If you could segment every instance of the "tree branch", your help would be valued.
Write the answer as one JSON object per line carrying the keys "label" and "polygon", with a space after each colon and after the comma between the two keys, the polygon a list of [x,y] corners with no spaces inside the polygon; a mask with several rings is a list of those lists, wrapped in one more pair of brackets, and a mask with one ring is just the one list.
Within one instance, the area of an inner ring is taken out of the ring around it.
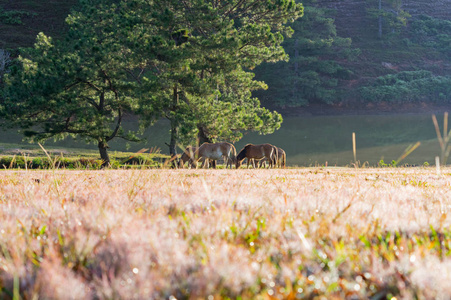
{"label": "tree branch", "polygon": [[116,126],[116,127],[111,135],[108,137],[106,139],[107,142],[114,138],[117,134],[121,126],[122,116],[122,110],[120,107],[118,110],[118,120]]}

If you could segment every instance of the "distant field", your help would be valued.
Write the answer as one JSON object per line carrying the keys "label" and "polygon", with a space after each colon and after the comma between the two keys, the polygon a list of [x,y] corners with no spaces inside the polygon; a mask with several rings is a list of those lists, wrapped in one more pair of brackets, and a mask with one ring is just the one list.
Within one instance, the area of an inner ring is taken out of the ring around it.
{"label": "distant field", "polygon": [[[391,115],[368,115],[320,116],[302,116],[285,118],[281,128],[271,135],[260,135],[256,133],[245,133],[243,138],[235,144],[238,152],[246,143],[271,143],[283,148],[287,154],[287,162],[289,166],[319,166],[328,164],[330,166],[351,166],[353,162],[352,141],[352,132],[356,132],[357,148],[357,160],[370,166],[377,166],[380,160],[389,163],[398,159],[409,146],[421,141],[420,147],[403,160],[401,164],[417,165],[422,166],[425,162],[433,165],[435,156],[440,155],[440,149],[430,114],[393,114]],[[136,152],[144,148],[151,149],[160,149],[162,154],[168,154],[168,148],[164,143],[169,143],[170,129],[168,122],[160,121],[154,126],[147,129],[142,136],[145,140],[141,143],[127,143],[119,138],[109,143],[111,153],[118,151]],[[69,139],[54,143],[50,141],[45,144],[46,148],[64,149],[67,155],[77,155],[85,149],[98,158],[98,152],[95,145]],[[11,149],[16,149],[19,155],[22,148],[27,149],[32,148],[40,150],[38,144],[31,145],[20,141],[22,137],[13,131],[0,132],[0,155]],[[136,130],[138,126],[137,122],[124,122],[125,130]],[[441,127],[443,116],[437,115]],[[179,145],[178,151],[181,152],[185,145]]]}
{"label": "distant field", "polygon": [[438,175],[435,168],[395,168],[373,169],[335,168],[301,168],[282,170],[172,170],[160,169],[141,171],[132,170],[86,171],[0,171],[0,299],[64,299],[70,290],[72,299],[208,299],[314,299],[437,299],[447,298],[451,293],[451,230],[451,168],[442,169]]}

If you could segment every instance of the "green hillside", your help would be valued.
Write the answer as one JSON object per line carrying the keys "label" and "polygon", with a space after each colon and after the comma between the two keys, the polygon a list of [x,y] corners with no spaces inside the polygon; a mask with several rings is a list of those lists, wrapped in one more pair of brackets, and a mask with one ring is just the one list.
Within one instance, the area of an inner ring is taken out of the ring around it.
{"label": "green hillside", "polygon": [[51,0],[45,1],[37,0],[33,1],[27,0],[0,0],[0,49],[14,49],[20,47],[25,47],[32,46],[35,41],[36,36],[39,32],[43,32],[50,36],[59,36],[64,29],[65,23],[65,19],[71,9],[79,0]]}
{"label": "green hillside", "polygon": [[[451,21],[451,7],[447,1],[441,0],[345,0],[341,1],[307,0],[302,2],[306,8],[304,17],[291,26],[296,30],[292,39],[287,40],[284,45],[291,61],[262,65],[255,70],[258,79],[266,82],[269,86],[269,90],[256,93],[264,105],[277,109],[322,105],[346,107],[372,107],[381,103],[392,105],[407,103],[447,104],[451,97],[451,78],[447,76],[451,71]],[[59,37],[64,30],[66,17],[72,7],[77,4],[77,0],[34,1],[30,0],[0,0],[0,49],[13,49],[32,46],[38,33],[42,31],[48,36]],[[383,15],[379,25],[379,12]],[[381,11],[377,8],[381,1]]]}

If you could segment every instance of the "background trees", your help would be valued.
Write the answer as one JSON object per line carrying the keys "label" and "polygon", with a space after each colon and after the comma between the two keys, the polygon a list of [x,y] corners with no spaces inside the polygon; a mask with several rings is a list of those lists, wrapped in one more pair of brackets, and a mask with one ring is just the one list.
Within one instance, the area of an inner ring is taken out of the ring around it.
{"label": "background trees", "polygon": [[3,49],[0,49],[0,86],[2,83],[3,75],[8,72],[10,66],[12,61],[11,58],[11,56],[9,52]]}
{"label": "background trees", "polygon": [[282,44],[290,56],[289,62],[265,63],[256,69],[257,78],[266,82],[269,86],[269,90],[264,93],[257,93],[264,103],[282,107],[293,107],[304,106],[314,103],[323,103],[330,104],[340,100],[340,94],[339,81],[345,79],[349,79],[352,75],[352,70],[342,66],[340,62],[356,58],[360,50],[351,48],[351,39],[338,36],[336,30],[333,19],[326,16],[326,10],[313,6],[314,0],[303,1],[305,8],[305,16],[293,23],[294,34]]}
{"label": "background trees", "polygon": [[369,17],[372,19],[377,19],[377,27],[378,37],[380,40],[383,36],[383,33],[400,33],[401,29],[407,25],[407,21],[410,16],[407,12],[402,9],[402,0],[384,0],[386,1],[378,0],[377,1],[371,0],[366,0],[368,4],[367,12]]}
{"label": "background trees", "polygon": [[139,98],[138,77],[140,66],[131,52],[118,42],[111,30],[103,30],[115,26],[108,17],[110,8],[100,5],[96,9],[86,2],[79,11],[67,19],[71,27],[64,40],[54,41],[42,33],[38,35],[34,48],[23,51],[16,64],[6,78],[1,113],[6,125],[23,129],[26,136],[39,141],[51,138],[62,139],[70,135],[91,142],[97,143],[101,158],[106,166],[110,163],[107,150],[109,141],[118,137],[130,140],[137,140],[136,135],[123,133],[122,120],[125,113],[137,111],[137,99]]}
{"label": "background trees", "polygon": [[257,130],[263,133],[272,132],[280,126],[282,119],[280,115],[260,107],[259,100],[250,96],[253,90],[266,87],[264,83],[255,81],[249,70],[264,61],[276,61],[287,57],[281,45],[284,36],[291,34],[291,29],[284,24],[301,16],[303,8],[292,0],[259,2],[251,1],[182,1],[175,0],[167,1],[111,1],[80,1],[80,8],[67,18],[70,29],[65,39],[54,43],[43,34],[39,35],[34,49],[24,52],[7,80],[1,112],[11,126],[20,125],[30,137],[40,140],[77,136],[98,144],[101,157],[107,165],[109,161],[107,152],[108,142],[115,137],[136,140],[134,134],[124,134],[121,124],[124,113],[129,112],[141,115],[147,126],[162,116],[171,121],[170,153],[175,156],[177,142],[191,140],[197,135],[208,140],[228,139],[233,141],[239,139],[241,130]]}
{"label": "background trees", "polygon": [[[197,136],[201,142],[223,140],[235,141],[239,139],[243,130],[255,130],[265,133],[269,133],[280,127],[282,119],[279,114],[260,107],[260,102],[251,96],[253,90],[267,88],[264,83],[253,80],[253,74],[249,71],[263,62],[285,59],[286,55],[281,45],[284,36],[290,36],[292,29],[284,24],[301,16],[304,8],[292,0],[263,2],[257,1],[155,1],[151,2],[136,0],[120,3],[119,10],[127,12],[126,21],[134,35],[127,41],[132,45],[132,49],[146,60],[148,68],[144,75],[145,81],[153,91],[155,103],[145,102],[142,107],[158,107],[164,117],[171,121],[171,137],[169,147],[171,155],[176,155],[176,143],[192,141]],[[141,116],[154,118],[153,114],[142,111]]]}

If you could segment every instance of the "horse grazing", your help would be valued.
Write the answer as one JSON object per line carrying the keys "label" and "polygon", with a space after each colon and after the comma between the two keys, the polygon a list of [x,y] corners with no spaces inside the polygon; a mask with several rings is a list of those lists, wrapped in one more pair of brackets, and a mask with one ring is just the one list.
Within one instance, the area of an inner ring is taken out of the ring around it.
{"label": "horse grazing", "polygon": [[198,147],[187,146],[180,158],[179,162],[179,166],[180,168],[184,168],[185,163],[188,162],[188,167],[195,168],[197,167],[197,164],[195,164],[192,158],[194,157],[194,153],[198,150]]}
{"label": "horse grazing", "polygon": [[[277,153],[276,159],[277,159],[276,163],[276,167],[285,168],[286,166],[286,154],[284,150],[283,149],[276,146],[275,146]],[[264,158],[260,160],[259,161],[258,167],[261,168],[262,168],[264,164],[266,167],[266,162],[267,160],[268,159]],[[254,159],[253,162],[255,165]]]}
{"label": "horse grazing", "polygon": [[[229,165],[232,169],[232,164],[236,162],[236,151],[235,147],[231,144],[226,142],[222,142],[220,143],[203,143],[194,153],[193,162],[197,163],[196,162],[201,159],[204,159],[203,167],[208,166],[210,160],[216,161],[223,158],[226,165],[226,169]],[[217,165],[213,165],[214,169]]]}
{"label": "horse grazing", "polygon": [[[258,145],[248,144],[238,153],[237,157],[236,168],[238,169],[241,165],[244,159],[246,158],[248,159],[247,168],[251,160],[261,160],[265,158],[268,160],[270,168],[276,165],[277,159],[277,152],[276,147],[270,144],[260,144]],[[254,167],[255,169],[255,164]]]}
{"label": "horse grazing", "polygon": [[[197,160],[195,163],[194,159],[195,153],[199,148],[200,147],[187,146],[180,158],[179,163],[179,168],[184,168],[185,163],[188,162],[188,168],[197,168]],[[212,165],[215,169],[216,165],[216,162],[212,160]],[[205,164],[205,159],[203,158],[199,160],[201,160],[202,164]]]}

